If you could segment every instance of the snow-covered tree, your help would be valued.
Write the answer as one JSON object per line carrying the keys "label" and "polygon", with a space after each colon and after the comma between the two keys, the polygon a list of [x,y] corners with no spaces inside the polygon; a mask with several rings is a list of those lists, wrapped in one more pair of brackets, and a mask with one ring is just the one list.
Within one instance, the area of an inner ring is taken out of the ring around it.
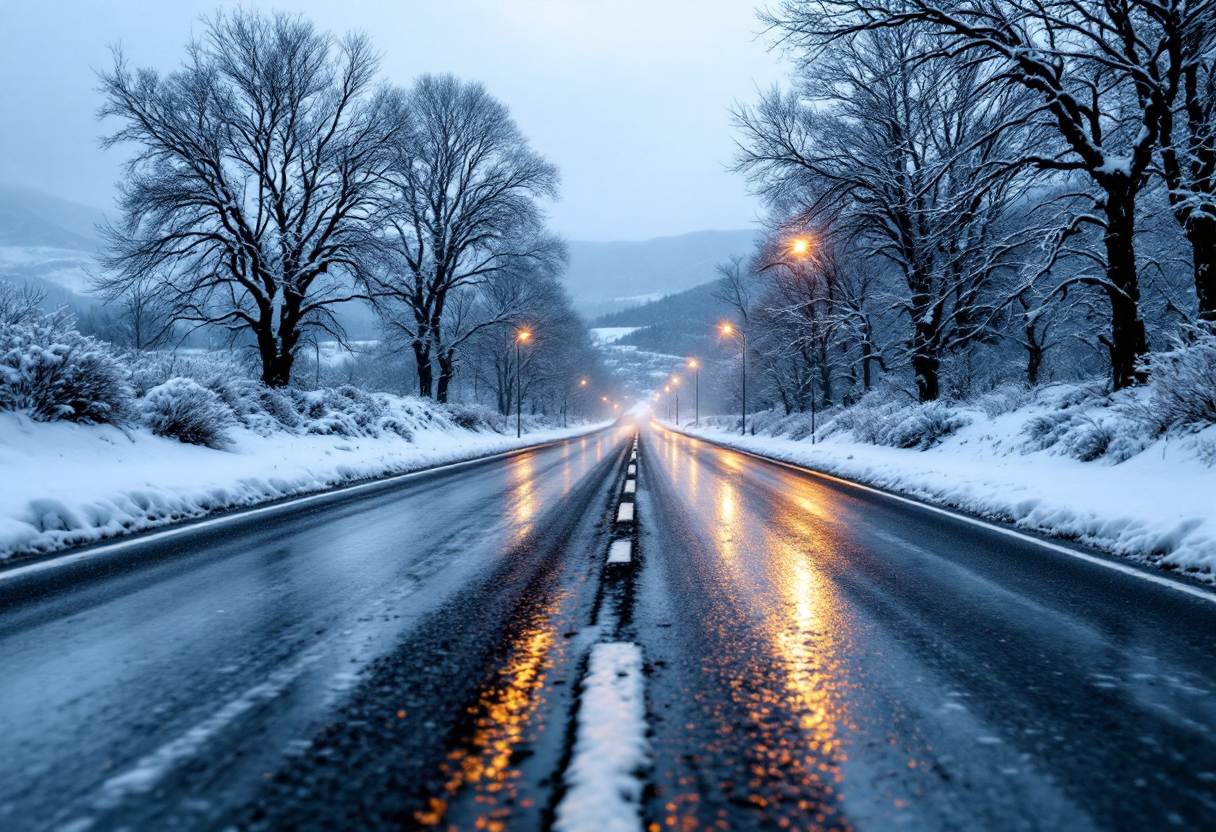
{"label": "snow-covered tree", "polygon": [[121,222],[105,230],[108,251],[99,285],[111,297],[149,286],[175,322],[228,329],[234,337],[251,336],[261,360],[263,381],[272,386],[288,385],[300,338],[312,328],[343,335],[332,308],[359,296],[376,193],[392,159],[390,150],[398,128],[398,94],[375,85],[377,59],[367,38],[356,34],[337,39],[294,15],[238,11],[205,19],[201,36],[190,41],[182,68],[163,76],[152,69],[133,69],[116,48],[113,67],[100,75],[105,102],[100,115],[122,122],[105,140],[106,147],[136,147],[120,186]]}

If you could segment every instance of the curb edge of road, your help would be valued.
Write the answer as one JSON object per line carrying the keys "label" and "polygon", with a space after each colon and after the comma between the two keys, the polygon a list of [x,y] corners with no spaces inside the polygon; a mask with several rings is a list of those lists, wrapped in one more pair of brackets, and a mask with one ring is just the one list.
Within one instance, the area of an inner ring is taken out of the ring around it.
{"label": "curb edge of road", "polygon": [[996,532],[1115,571],[1169,588],[1210,603],[1216,603],[1216,586],[1208,586],[1184,575],[1176,576],[1146,564],[1141,564],[1116,554],[1098,549],[1088,552],[1065,544],[1065,538],[1054,538],[1019,529],[996,520],[920,499],[831,473],[766,455],[723,442],[689,433],[674,426],[654,421],[655,425],[662,429],[802,473],[820,477],[853,488],[870,492]]}
{"label": "curb edge of road", "polygon": [[317,490],[244,506],[234,507],[160,526],[39,555],[18,556],[14,562],[0,565],[0,585],[25,576],[69,566],[91,558],[113,553],[124,547],[142,545],[196,531],[212,525],[219,525],[340,497],[362,490],[391,486],[399,481],[510,457],[527,452],[553,447],[575,439],[584,438],[615,427],[613,423],[562,438],[525,446],[442,462],[407,471],[360,479]]}

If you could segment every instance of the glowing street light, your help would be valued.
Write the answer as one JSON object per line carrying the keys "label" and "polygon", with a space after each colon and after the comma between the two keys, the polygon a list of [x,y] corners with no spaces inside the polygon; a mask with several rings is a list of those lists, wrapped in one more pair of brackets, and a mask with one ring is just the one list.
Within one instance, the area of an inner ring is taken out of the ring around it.
{"label": "glowing street light", "polygon": [[517,419],[517,438],[520,438],[522,434],[521,424],[522,420],[522,389],[520,383],[520,346],[531,338],[532,334],[528,329],[521,329],[517,331],[515,341],[516,363]]}
{"label": "glowing street light", "polygon": [[720,328],[723,335],[727,337],[738,337],[741,343],[742,390],[742,408],[741,433],[746,435],[746,334],[741,330],[737,330],[731,323],[723,323]]}
{"label": "glowing street light", "polygon": [[792,255],[799,256],[804,256],[809,253],[811,246],[810,240],[804,237],[800,237],[795,239],[791,242],[790,251]]}
{"label": "glowing street light", "polygon": [[671,380],[671,384],[675,389],[675,423],[678,428],[679,425],[679,388],[680,378],[677,376],[672,376]]}
{"label": "glowing street light", "polygon": [[694,371],[695,385],[695,424],[699,424],[699,364],[696,359],[688,359],[687,366]]}

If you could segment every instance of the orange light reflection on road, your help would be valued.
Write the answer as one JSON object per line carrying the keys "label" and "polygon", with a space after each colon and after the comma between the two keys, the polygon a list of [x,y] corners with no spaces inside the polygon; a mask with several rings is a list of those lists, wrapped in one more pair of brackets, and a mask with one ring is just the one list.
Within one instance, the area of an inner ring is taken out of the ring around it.
{"label": "orange light reflection on road", "polygon": [[509,510],[516,527],[514,534],[516,542],[522,541],[530,532],[532,527],[530,522],[537,509],[537,501],[534,465],[531,452],[518,456],[512,469],[513,488]]}
{"label": "orange light reflection on road", "polygon": [[[748,714],[746,726],[721,720],[717,731],[725,749],[733,746],[732,736],[742,731],[751,739],[737,750],[747,759],[747,781],[730,786],[734,800],[745,799],[772,828],[848,829],[839,801],[842,765],[847,761],[841,733],[851,728],[847,703],[843,697],[850,626],[831,577],[843,548],[837,521],[832,516],[831,493],[795,475],[779,473],[771,504],[752,506],[742,482],[772,482],[774,472],[766,466],[753,477],[750,468],[766,465],[744,455],[705,445],[710,462],[700,465],[700,496],[694,488],[679,487],[688,504],[712,510],[712,556],[717,556],[724,615],[721,625],[728,645],[740,638],[726,622],[728,608],[741,610],[769,649],[754,650],[741,641],[729,659],[706,668]],[[683,778],[664,802],[666,828],[700,828],[715,820],[701,816],[695,780]],[[660,428],[664,463],[676,454],[688,454],[690,471],[696,471],[697,441]],[[762,528],[738,529],[740,524],[757,524]]]}
{"label": "orange light reflection on road", "polygon": [[474,734],[464,747],[450,753],[444,767],[447,777],[443,797],[432,797],[426,811],[416,813],[415,820],[422,826],[440,826],[453,800],[464,789],[471,787],[477,815],[473,828],[497,832],[507,829],[511,805],[515,804],[521,772],[511,764],[512,753],[523,743],[534,739],[540,726],[534,723],[548,669],[552,666],[555,628],[551,619],[560,608],[565,596],[561,595],[546,605],[514,641],[497,683],[482,692],[478,704],[469,708],[476,716]]}

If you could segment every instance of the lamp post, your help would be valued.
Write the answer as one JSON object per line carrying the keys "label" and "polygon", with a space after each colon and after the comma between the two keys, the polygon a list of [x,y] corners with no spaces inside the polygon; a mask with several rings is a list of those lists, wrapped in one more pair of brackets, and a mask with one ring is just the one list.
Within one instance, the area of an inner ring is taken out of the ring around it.
{"label": "lamp post", "polygon": [[695,416],[694,423],[699,425],[699,365],[695,358],[688,361],[688,367],[694,370],[695,412]]}
{"label": "lamp post", "polygon": [[678,428],[679,425],[679,388],[680,378],[674,375],[671,379],[671,383],[675,393],[675,423]]}
{"label": "lamp post", "polygon": [[531,337],[531,333],[526,329],[521,329],[516,334],[515,342],[516,362],[516,376],[517,408],[517,438],[520,438],[522,434],[522,390],[520,382],[520,364],[521,360],[520,347],[525,342]]}
{"label": "lamp post", "polygon": [[726,323],[721,326],[721,330],[724,335],[731,337],[737,334],[741,342],[742,391],[742,407],[741,434],[746,435],[746,334],[741,330],[736,330],[732,324]]}

